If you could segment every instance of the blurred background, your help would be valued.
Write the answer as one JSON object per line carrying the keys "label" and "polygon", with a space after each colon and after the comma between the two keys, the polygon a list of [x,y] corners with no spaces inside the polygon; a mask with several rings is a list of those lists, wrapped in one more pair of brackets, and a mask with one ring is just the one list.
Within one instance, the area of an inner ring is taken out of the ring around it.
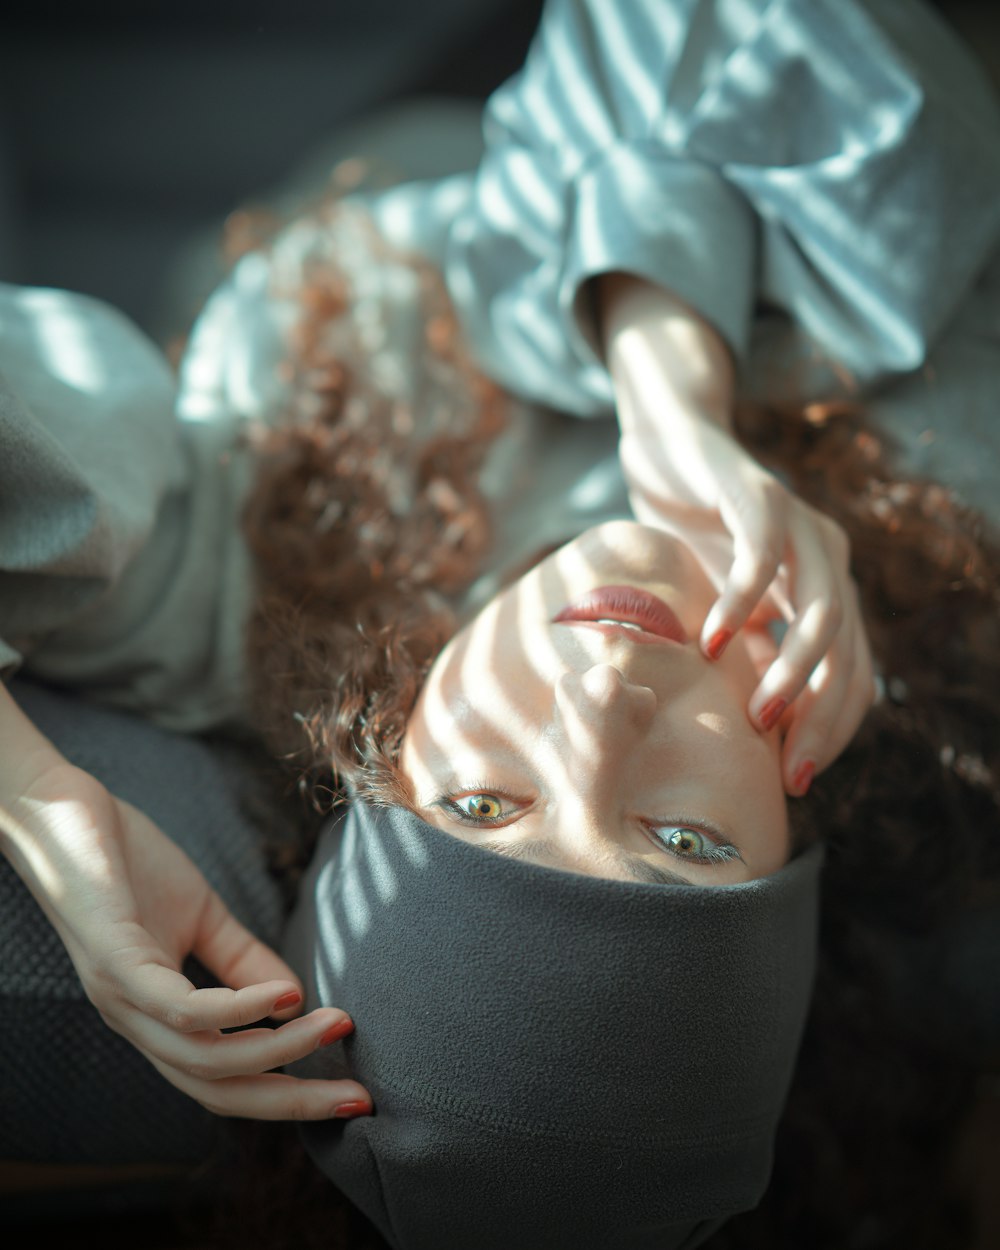
{"label": "blurred background", "polygon": [[121,308],[149,333],[160,336],[164,294],[175,260],[194,240],[216,234],[228,212],[266,193],[360,118],[393,102],[447,97],[481,101],[520,65],[539,18],[542,0],[154,0],[101,0],[89,4],[36,0],[30,5],[6,6],[0,43],[0,281],[62,287],[99,296]]}
{"label": "blurred background", "polygon": [[[71,288],[109,300],[161,341],[181,327],[167,323],[179,257],[189,256],[193,240],[214,240],[227,213],[267,193],[374,110],[406,100],[460,99],[480,103],[520,64],[539,19],[541,0],[171,0],[38,0],[6,6],[0,43],[0,281]],[[933,0],[934,6],[961,31],[1000,82],[1000,5],[994,0]]]}

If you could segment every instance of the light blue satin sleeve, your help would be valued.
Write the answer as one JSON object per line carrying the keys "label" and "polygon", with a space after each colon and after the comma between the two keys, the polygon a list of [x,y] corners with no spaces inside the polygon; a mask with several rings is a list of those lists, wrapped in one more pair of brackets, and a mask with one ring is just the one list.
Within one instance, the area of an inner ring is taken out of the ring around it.
{"label": "light blue satin sleeve", "polygon": [[1000,110],[986,75],[940,17],[915,0],[549,0],[523,70],[491,96],[485,118],[486,151],[467,204],[452,222],[445,261],[449,286],[487,371],[516,393],[584,416],[608,412],[611,383],[596,350],[588,282],[610,269],[634,272],[675,292],[717,328],[742,366],[753,349],[751,328],[759,306],[785,314],[801,358],[824,356],[862,385],[918,368],[994,251],[1000,238]]}
{"label": "light blue satin sleeve", "polygon": [[[164,355],[126,316],[101,301],[71,291],[0,285],[0,681],[19,673],[80,690],[99,701],[147,715],[169,729],[198,730],[236,723],[243,714],[242,628],[250,589],[248,563],[235,522],[248,474],[235,442],[242,411],[236,393],[242,376],[220,338],[204,345],[205,331],[196,331],[186,357],[183,389]],[[244,337],[249,353],[257,347],[249,329]]]}

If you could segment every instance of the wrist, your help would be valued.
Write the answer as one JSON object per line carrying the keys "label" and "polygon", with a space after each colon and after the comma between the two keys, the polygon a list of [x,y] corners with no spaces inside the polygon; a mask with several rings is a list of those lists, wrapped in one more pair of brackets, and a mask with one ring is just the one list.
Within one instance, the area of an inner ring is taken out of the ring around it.
{"label": "wrist", "polygon": [[667,290],[629,274],[608,273],[597,280],[601,339],[619,406],[619,416],[627,422],[652,415],[659,429],[681,422],[708,422],[731,432],[735,373],[731,353],[720,335],[703,317]]}
{"label": "wrist", "polygon": [[83,831],[98,827],[100,813],[109,801],[106,789],[96,778],[69,762],[35,726],[23,712],[5,687],[0,686],[0,802],[0,849],[37,895],[38,877],[46,875],[40,869],[40,857],[54,853],[54,843],[62,837],[67,824],[73,824],[77,833],[71,839],[79,847]]}
{"label": "wrist", "polygon": [[65,761],[36,777],[30,788],[13,796],[0,795],[0,850],[54,927],[78,968],[76,953],[87,943],[81,938],[92,916],[107,898],[110,884],[120,875],[121,856],[112,832],[114,799],[94,776]]}

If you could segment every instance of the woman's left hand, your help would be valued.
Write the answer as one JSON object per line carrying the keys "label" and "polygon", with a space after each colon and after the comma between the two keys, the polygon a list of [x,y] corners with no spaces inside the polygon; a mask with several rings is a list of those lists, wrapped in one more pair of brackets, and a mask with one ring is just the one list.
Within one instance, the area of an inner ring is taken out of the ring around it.
{"label": "woman's left hand", "polygon": [[[353,1031],[352,1018],[335,1007],[319,1007],[301,1016],[302,985],[287,963],[240,922],[209,883],[195,862],[142,812],[110,793],[96,778],[61,758],[0,686],[0,728],[11,730],[7,755],[0,763],[0,846],[35,897],[63,943],[89,999],[109,1027],[129,1041],[172,1084],[214,1114],[270,1120],[316,1120],[370,1113],[372,1101],[357,1081],[294,1076],[280,1070]],[[197,958],[218,984],[201,988],[188,979],[184,964],[189,954]]]}

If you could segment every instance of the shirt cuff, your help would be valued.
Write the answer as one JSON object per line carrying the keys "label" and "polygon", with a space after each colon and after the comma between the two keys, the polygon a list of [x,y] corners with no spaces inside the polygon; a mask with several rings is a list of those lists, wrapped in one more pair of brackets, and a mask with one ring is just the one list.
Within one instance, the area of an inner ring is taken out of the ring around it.
{"label": "shirt cuff", "polygon": [[604,364],[593,311],[585,289],[591,279],[612,271],[628,272],[668,290],[711,324],[727,344],[738,366],[748,342],[754,283],[756,221],[749,203],[712,167],[687,159],[676,159],[657,153],[653,158],[633,148],[619,146],[603,152],[600,161],[580,174],[558,298],[572,347],[587,368]]}

